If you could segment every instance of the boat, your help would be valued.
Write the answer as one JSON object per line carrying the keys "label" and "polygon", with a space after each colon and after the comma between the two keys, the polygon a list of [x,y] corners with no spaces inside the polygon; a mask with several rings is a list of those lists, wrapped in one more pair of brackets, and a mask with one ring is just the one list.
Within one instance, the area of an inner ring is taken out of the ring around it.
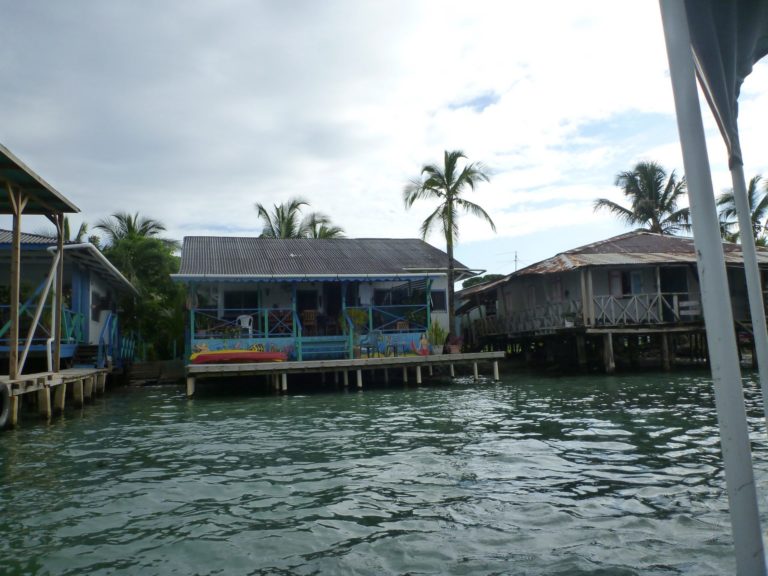
{"label": "boat", "polygon": [[261,362],[282,362],[288,359],[287,354],[280,352],[275,352],[244,350],[216,350],[193,353],[190,357],[191,364],[208,364]]}

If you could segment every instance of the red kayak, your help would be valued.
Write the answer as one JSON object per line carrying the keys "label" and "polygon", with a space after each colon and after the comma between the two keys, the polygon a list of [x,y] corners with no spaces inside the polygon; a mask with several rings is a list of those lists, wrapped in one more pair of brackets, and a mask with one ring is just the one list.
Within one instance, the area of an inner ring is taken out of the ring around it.
{"label": "red kayak", "polygon": [[281,362],[287,360],[287,354],[280,352],[265,352],[242,350],[221,350],[214,351],[195,353],[190,356],[191,364],[208,364],[248,362]]}

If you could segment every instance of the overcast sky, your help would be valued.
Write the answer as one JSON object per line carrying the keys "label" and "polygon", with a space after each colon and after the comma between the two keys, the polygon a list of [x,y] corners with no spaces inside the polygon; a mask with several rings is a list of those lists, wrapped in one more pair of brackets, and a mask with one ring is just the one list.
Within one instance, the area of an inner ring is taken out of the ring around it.
{"label": "overcast sky", "polygon": [[[135,211],[166,223],[169,238],[190,235],[259,235],[260,229],[253,203],[273,204],[300,195],[343,227],[349,237],[417,237],[420,223],[436,206],[424,201],[405,211],[401,191],[424,163],[440,161],[444,149],[463,149],[471,160],[486,163],[494,176],[467,197],[485,207],[497,224],[497,233],[472,216],[463,217],[457,257],[466,265],[504,274],[534,261],[628,230],[607,214],[593,213],[591,201],[600,196],[622,201],[614,176],[641,160],[652,160],[683,173],[657,1],[505,2],[186,0],[159,2],[136,0],[0,1],[4,25],[0,40],[0,141],[83,210],[72,221],[92,223],[118,210]],[[768,66],[761,62],[745,83],[739,103],[746,176],[768,171],[763,145],[768,107]],[[729,186],[724,147],[706,109],[710,154],[717,192]],[[35,232],[46,224],[30,216],[24,228]],[[427,240],[442,249],[444,242],[436,233]]]}

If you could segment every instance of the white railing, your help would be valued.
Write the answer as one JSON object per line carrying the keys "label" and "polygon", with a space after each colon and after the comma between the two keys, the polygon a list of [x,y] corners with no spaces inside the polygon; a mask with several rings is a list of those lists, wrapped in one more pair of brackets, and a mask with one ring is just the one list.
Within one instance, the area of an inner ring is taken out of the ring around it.
{"label": "white railing", "polygon": [[[606,295],[593,296],[593,309],[587,312],[587,326],[610,326],[664,324],[699,321],[703,318],[699,294],[687,293],[660,293],[630,295],[621,297]],[[557,329],[584,325],[581,300],[573,300],[537,306],[505,315],[486,318],[474,321],[473,327],[476,335],[482,336],[531,332],[544,332]]]}

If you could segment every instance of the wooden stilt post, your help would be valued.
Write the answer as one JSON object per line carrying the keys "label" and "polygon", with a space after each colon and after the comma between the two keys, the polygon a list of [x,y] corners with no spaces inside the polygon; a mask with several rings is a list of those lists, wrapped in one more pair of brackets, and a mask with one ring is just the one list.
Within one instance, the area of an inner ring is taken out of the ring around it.
{"label": "wooden stilt post", "polygon": [[406,385],[408,382],[408,374],[407,367],[405,366],[403,366],[403,380]]}
{"label": "wooden stilt post", "polygon": [[340,372],[336,371],[334,373],[334,384],[338,385],[339,383],[339,373]]}
{"label": "wooden stilt post", "polygon": [[106,377],[107,377],[106,373],[102,372],[97,375],[97,393],[101,395],[105,394]]}
{"label": "wooden stilt post", "polygon": [[612,333],[607,333],[603,335],[603,352],[605,373],[612,374],[615,370],[615,362],[614,357]]}
{"label": "wooden stilt post", "polygon": [[[79,379],[73,382],[73,405],[78,408],[81,408],[84,404],[84,384],[83,379]],[[189,390],[189,378],[188,380],[188,392]]]}
{"label": "wooden stilt post", "polygon": [[195,377],[193,376],[188,376],[186,382],[186,393],[188,398],[192,398],[195,392]]}
{"label": "wooden stilt post", "polygon": [[326,372],[322,372],[321,375],[321,384],[323,384],[323,386],[326,382]]}
{"label": "wooden stilt post", "polygon": [[417,384],[422,384],[422,375],[421,366],[417,364],[416,369],[416,380]]}
{"label": "wooden stilt post", "polygon": [[86,377],[84,385],[84,400],[87,402],[91,402],[93,399],[94,381],[94,377]]}
{"label": "wooden stilt post", "polygon": [[288,377],[287,372],[283,372],[281,375],[281,391],[283,392],[287,392],[288,388]]}
{"label": "wooden stilt post", "polygon": [[47,386],[42,387],[44,388],[39,389],[37,394],[38,402],[38,408],[40,416],[46,419],[50,419],[52,415],[51,399],[50,392],[50,388]]}
{"label": "wooden stilt post", "polygon": [[667,333],[661,333],[661,341],[660,343],[661,351],[662,369],[667,370],[671,369],[670,351],[669,342],[669,338]]}
{"label": "wooden stilt post", "polygon": [[478,364],[479,363],[475,362],[473,364],[473,369],[474,379],[475,381],[479,380]]}
{"label": "wooden stilt post", "polygon": [[384,380],[385,384],[389,384],[389,373],[387,368],[384,368]]}
{"label": "wooden stilt post", "polygon": [[64,217],[63,213],[58,213],[54,217],[57,229],[57,250],[59,255],[57,267],[56,278],[55,295],[54,300],[56,308],[54,322],[54,346],[52,363],[54,372],[58,373],[60,370],[61,361],[62,317],[64,304],[63,299],[64,255],[63,251],[64,241]]}
{"label": "wooden stilt post", "polygon": [[357,368],[356,373],[357,388],[361,389],[363,387],[362,378],[362,370]]}
{"label": "wooden stilt post", "polygon": [[62,383],[54,389],[54,404],[53,408],[55,413],[60,414],[64,412],[65,406],[65,400],[67,387],[67,383]]}
{"label": "wooden stilt post", "polygon": [[498,361],[495,360],[493,363],[493,377],[496,382],[500,381],[499,370]]}
{"label": "wooden stilt post", "polygon": [[450,369],[450,376],[451,378],[455,378],[455,373],[454,364],[452,363],[449,365]]}
{"label": "wooden stilt post", "polygon": [[433,366],[434,365],[430,364],[428,366],[428,373],[431,378],[434,375],[433,370]]}
{"label": "wooden stilt post", "polygon": [[586,369],[587,365],[586,346],[585,339],[585,335],[577,335],[576,337],[577,359],[579,368],[582,370]]}
{"label": "wooden stilt post", "polygon": [[19,417],[21,398],[20,396],[11,396],[10,401],[10,411],[8,423],[8,427],[14,427],[18,425],[19,421]]}
{"label": "wooden stilt post", "polygon": [[348,372],[349,371],[345,370],[343,372],[343,384],[346,389],[349,385],[349,377]]}

